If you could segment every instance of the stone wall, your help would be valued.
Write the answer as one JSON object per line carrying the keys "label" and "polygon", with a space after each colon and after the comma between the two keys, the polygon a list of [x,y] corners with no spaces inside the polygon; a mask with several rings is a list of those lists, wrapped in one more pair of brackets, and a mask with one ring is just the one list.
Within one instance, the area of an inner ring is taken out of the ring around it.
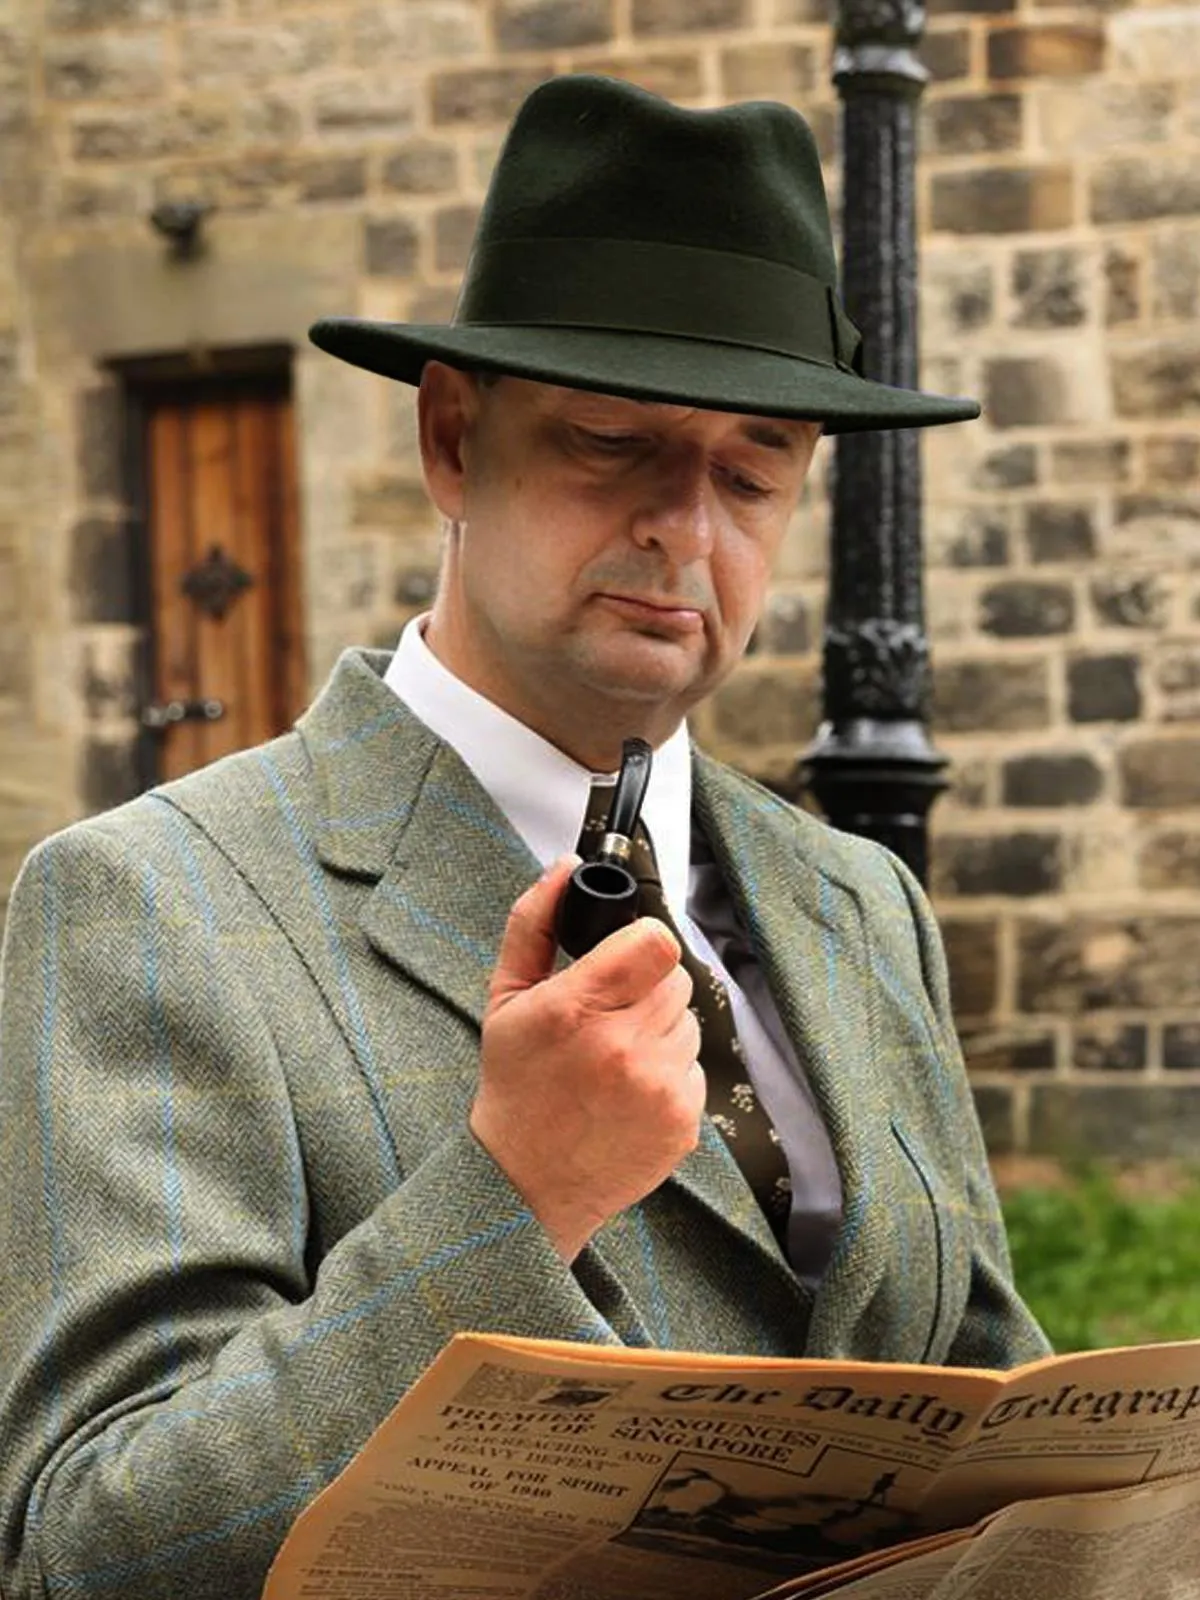
{"label": "stone wall", "polygon": [[[1200,6],[932,0],[923,54],[934,76],[923,107],[922,306],[925,384],[984,398],[986,421],[929,434],[925,449],[930,618],[937,674],[937,740],[954,762],[954,789],[935,811],[934,888],[947,933],[959,1014],[994,1147],[1191,1150],[1200,1132],[1200,334]],[[831,33],[819,0],[0,0],[0,897],[26,847],[67,818],[122,797],[133,779],[135,625],[116,570],[123,528],[115,390],[101,363],[118,355],[284,339],[295,344],[310,663],[316,683],[345,641],[387,642],[431,592],[438,540],[418,486],[410,394],[306,351],[302,327],[322,311],[433,320],[448,313],[502,127],[521,97],[547,74],[581,68],[622,75],[693,106],[761,95],[791,100],[811,117],[836,184],[837,104],[828,81]],[[797,521],[751,659],[697,722],[704,741],[772,782],[785,781],[815,724],[826,530],[825,471],[817,471]],[[145,218],[162,198],[209,200],[208,251],[193,264],[168,263]]]}

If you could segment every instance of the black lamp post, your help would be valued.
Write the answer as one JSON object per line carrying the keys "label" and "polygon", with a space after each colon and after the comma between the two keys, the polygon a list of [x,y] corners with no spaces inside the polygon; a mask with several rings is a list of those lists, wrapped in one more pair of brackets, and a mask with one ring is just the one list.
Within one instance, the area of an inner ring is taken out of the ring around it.
{"label": "black lamp post", "polygon": [[[920,452],[915,429],[841,435],[836,442],[830,593],[824,647],[823,725],[803,761],[802,776],[835,826],[879,840],[895,851],[925,881],[928,809],[946,785],[942,773],[947,761],[932,748],[927,729],[930,677],[924,617]],[[916,388],[918,373],[915,165],[918,104],[928,73],[914,53],[924,25],[924,7],[915,0],[839,0],[833,76],[843,103],[843,283],[847,311],[864,336],[865,376],[892,384]]]}

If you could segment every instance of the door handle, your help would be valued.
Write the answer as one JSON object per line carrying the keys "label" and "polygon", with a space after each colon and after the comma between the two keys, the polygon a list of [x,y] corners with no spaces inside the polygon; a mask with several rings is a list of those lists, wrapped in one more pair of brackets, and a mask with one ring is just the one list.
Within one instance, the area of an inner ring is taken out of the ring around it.
{"label": "door handle", "polygon": [[141,721],[143,726],[157,732],[162,732],[179,723],[190,721],[212,722],[221,719],[225,714],[226,707],[221,700],[214,698],[196,700],[174,700],[164,703],[152,703],[142,710]]}

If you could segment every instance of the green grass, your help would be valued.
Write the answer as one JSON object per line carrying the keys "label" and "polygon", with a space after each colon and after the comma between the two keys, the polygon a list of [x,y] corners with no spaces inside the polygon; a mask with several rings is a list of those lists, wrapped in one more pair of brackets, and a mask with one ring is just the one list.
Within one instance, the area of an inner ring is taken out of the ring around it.
{"label": "green grass", "polygon": [[1200,1337],[1200,1174],[1185,1175],[1160,1194],[1133,1197],[1112,1171],[1096,1166],[1074,1168],[1063,1187],[1027,1187],[1006,1194],[1003,1202],[1018,1287],[1058,1352]]}

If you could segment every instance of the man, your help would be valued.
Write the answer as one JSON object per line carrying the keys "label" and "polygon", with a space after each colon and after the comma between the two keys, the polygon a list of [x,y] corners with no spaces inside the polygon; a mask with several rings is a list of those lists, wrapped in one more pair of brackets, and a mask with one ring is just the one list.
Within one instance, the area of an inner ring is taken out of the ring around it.
{"label": "man", "polygon": [[[696,114],[603,79],[561,78],[534,92],[499,161],[455,324],[444,329],[326,321],[313,334],[332,353],[419,387],[420,438],[428,489],[449,530],[433,613],[407,631],[394,657],[349,651],[297,731],[52,838],[26,863],[9,912],[3,989],[0,1449],[4,1590],[17,1600],[67,1593],[251,1600],[294,1514],[347,1460],[457,1328],[740,1352],[1005,1365],[1046,1348],[1010,1281],[1004,1237],[948,1011],[944,966],[929,909],[909,876],[886,852],[828,829],[689,748],[684,716],[744,653],[821,428],[915,425],[973,416],[973,404],[888,389],[858,374],[855,335],[837,301],[825,198],[808,127],[782,105]],[[556,958],[554,922],[580,826],[631,734],[656,748],[640,853],[648,914],[569,966]]]}

